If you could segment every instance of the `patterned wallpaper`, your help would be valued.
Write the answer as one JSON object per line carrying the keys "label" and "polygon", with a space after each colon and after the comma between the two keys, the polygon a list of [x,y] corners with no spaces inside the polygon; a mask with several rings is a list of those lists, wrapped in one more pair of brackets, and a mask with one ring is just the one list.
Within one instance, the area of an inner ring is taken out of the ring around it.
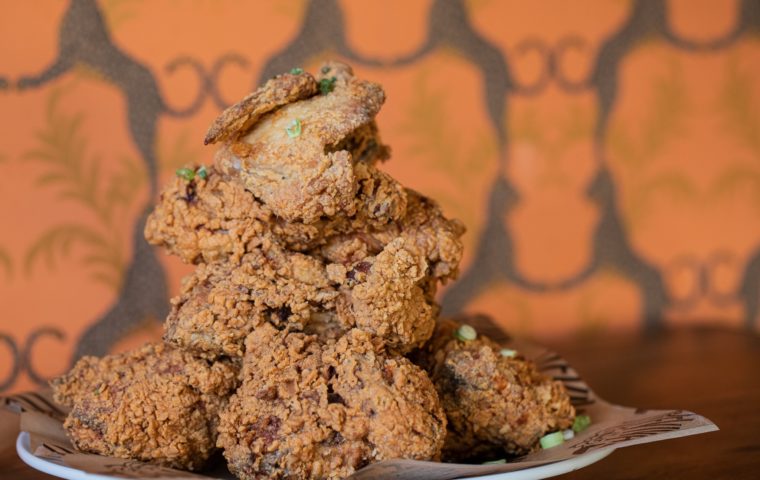
{"label": "patterned wallpaper", "polygon": [[697,0],[543,0],[532,2],[513,0],[273,0],[265,2],[234,0],[52,0],[6,4],[0,29],[0,391],[28,389],[57,374],[79,356],[124,349],[160,335],[169,299],[190,268],[148,246],[142,238],[143,223],[160,186],[184,163],[211,160],[212,150],[201,145],[205,129],[218,113],[270,76],[297,66],[312,70],[324,58],[350,61],[359,75],[383,83],[389,97],[379,119],[382,136],[394,151],[385,169],[405,184],[438,199],[447,213],[468,225],[461,278],[440,293],[444,312],[477,311],[492,313],[507,330],[535,337],[566,336],[577,339],[610,329],[645,330],[686,323],[711,323],[758,331],[760,280],[760,2]]}

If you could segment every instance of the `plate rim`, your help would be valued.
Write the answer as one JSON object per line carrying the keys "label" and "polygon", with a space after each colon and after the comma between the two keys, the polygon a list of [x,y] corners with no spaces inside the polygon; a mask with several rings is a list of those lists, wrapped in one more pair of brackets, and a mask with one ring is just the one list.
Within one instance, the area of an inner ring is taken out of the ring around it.
{"label": "plate rim", "polygon": [[538,480],[553,477],[584,468],[605,458],[615,451],[616,447],[608,447],[556,462],[515,471],[492,474],[483,476],[467,477],[461,480]]}
{"label": "plate rim", "polygon": [[52,476],[69,480],[113,480],[118,477],[107,476],[85,472],[85,471],[64,465],[61,465],[46,459],[36,456],[31,450],[30,438],[29,433],[25,431],[20,431],[16,441],[16,451],[22,461],[32,468]]}
{"label": "plate rim", "polygon": [[[548,464],[510,472],[506,472],[466,478],[466,480],[538,480],[563,474],[586,467],[603,459],[611,454],[616,448],[611,447],[587,453],[579,456]],[[114,480],[118,477],[89,473],[79,469],[59,464],[43,458],[37,457],[31,450],[29,433],[21,430],[16,441],[16,451],[22,461],[32,468],[52,476],[72,480]]]}

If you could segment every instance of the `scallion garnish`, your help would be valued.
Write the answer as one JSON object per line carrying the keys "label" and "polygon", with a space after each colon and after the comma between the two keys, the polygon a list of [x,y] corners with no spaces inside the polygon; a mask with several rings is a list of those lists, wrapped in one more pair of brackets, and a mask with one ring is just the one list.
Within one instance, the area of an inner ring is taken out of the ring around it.
{"label": "scallion garnish", "polygon": [[337,79],[335,76],[330,78],[324,78],[320,80],[319,85],[320,93],[325,94],[332,92],[335,86],[335,83]]}
{"label": "scallion garnish", "polygon": [[205,166],[202,166],[198,168],[196,172],[197,176],[204,180],[208,178],[208,174],[207,170]]}
{"label": "scallion garnish", "polygon": [[321,69],[321,73],[325,74],[329,73],[330,69],[332,69],[328,66],[323,66]]}
{"label": "scallion garnish", "polygon": [[572,429],[575,433],[579,433],[583,431],[588,428],[591,423],[591,418],[587,415],[577,415],[574,420],[572,427]]}
{"label": "scallion garnish", "polygon": [[299,67],[295,67],[290,70],[290,74],[297,75],[304,73],[304,71],[303,69]]}
{"label": "scallion garnish", "polygon": [[192,181],[195,175],[195,171],[190,168],[184,167],[177,170],[176,173],[177,176],[184,179],[188,181]]}
{"label": "scallion garnish", "polygon": [[540,440],[540,444],[543,449],[547,449],[555,447],[564,443],[564,437],[562,431],[557,431],[543,436]]}
{"label": "scallion garnish", "polygon": [[461,341],[474,341],[477,337],[477,333],[475,329],[469,325],[462,325],[454,332],[454,336]]}
{"label": "scallion garnish", "polygon": [[301,123],[300,119],[295,118],[286,128],[287,135],[291,138],[295,138],[301,135],[302,129]]}
{"label": "scallion garnish", "polygon": [[504,348],[500,350],[500,355],[503,357],[511,358],[516,356],[518,352],[512,349]]}
{"label": "scallion garnish", "polygon": [[493,465],[504,464],[506,463],[506,459],[499,459],[497,460],[483,462],[482,465]]}
{"label": "scallion garnish", "polygon": [[575,437],[574,436],[575,432],[570,428],[562,431],[563,437],[566,441],[571,439]]}

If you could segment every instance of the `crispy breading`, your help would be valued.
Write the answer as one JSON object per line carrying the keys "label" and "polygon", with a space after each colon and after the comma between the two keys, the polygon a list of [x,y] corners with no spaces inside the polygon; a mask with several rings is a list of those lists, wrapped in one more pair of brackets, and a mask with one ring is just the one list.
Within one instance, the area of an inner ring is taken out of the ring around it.
{"label": "crispy breading", "polygon": [[438,280],[445,282],[456,277],[458,273],[458,266],[463,253],[461,238],[465,230],[464,226],[457,220],[446,219],[436,202],[412,190],[406,189],[406,208],[404,216],[398,221],[389,223],[379,228],[357,229],[352,233],[334,237],[328,237],[326,244],[321,250],[321,254],[328,260],[338,263],[345,263],[357,257],[357,252],[365,250],[373,255],[397,238],[405,238],[424,254],[429,268],[428,274]]}
{"label": "crispy breading", "polygon": [[318,92],[318,84],[311,74],[303,72],[299,74],[287,73],[275,77],[237,103],[224,110],[220,116],[213,122],[206,134],[203,144],[208,144],[226,140],[235,140],[240,136],[245,134],[263,115],[287,104],[313,96]]}
{"label": "crispy breading", "polygon": [[145,235],[150,244],[163,246],[187,263],[212,262],[227,258],[237,262],[243,254],[258,247],[260,236],[270,235],[288,249],[313,253],[332,263],[352,263],[379,252],[393,239],[402,236],[412,240],[425,255],[432,275],[443,281],[456,277],[463,248],[460,238],[465,229],[459,221],[446,219],[435,202],[411,190],[404,189],[385,173],[371,167],[357,169],[364,179],[359,182],[358,211],[353,217],[339,216],[307,225],[301,222],[286,222],[278,218],[246,189],[235,173],[211,166],[206,179],[196,178],[190,182],[180,178],[174,179],[161,194],[157,205],[146,223]]}
{"label": "crispy breading", "polygon": [[505,453],[509,455],[522,455],[538,448],[538,440],[545,434],[571,427],[576,412],[562,383],[540,373],[534,363],[521,356],[509,357],[500,354],[501,346],[480,333],[475,340],[465,341],[455,338],[454,333],[460,325],[450,321],[441,321],[432,338],[422,351],[416,353],[415,361],[426,369],[437,390],[448,419],[448,432],[443,454],[444,460],[451,461],[502,457]]}
{"label": "crispy breading", "polygon": [[385,95],[380,85],[354,78],[349,67],[335,67],[331,91],[286,105],[266,115],[246,134],[237,141],[225,144],[217,153],[217,161],[239,167],[245,187],[265,203],[276,216],[287,221],[302,221],[308,225],[324,217],[332,217],[339,214],[352,215],[356,212],[357,177],[353,167],[361,160],[344,148],[348,138],[372,122],[384,101]]}
{"label": "crispy breading", "polygon": [[176,176],[161,193],[157,204],[147,220],[144,233],[148,242],[155,245],[161,245],[187,263],[210,262],[221,260],[239,261],[243,254],[254,249],[259,243],[259,237],[267,232],[269,223],[273,221],[271,211],[255,199],[234,176],[229,176],[213,166],[208,169],[207,179],[196,176],[191,182]]}
{"label": "crispy breading", "polygon": [[424,257],[410,241],[398,237],[375,256],[368,256],[353,264],[324,264],[320,258],[282,249],[275,242],[266,241],[254,251],[243,255],[239,263],[224,261],[201,265],[184,280],[180,295],[172,299],[172,310],[166,321],[164,340],[202,355],[213,357],[222,356],[241,357],[244,353],[244,338],[252,331],[265,323],[293,329],[324,333],[325,338],[333,338],[341,332],[356,327],[377,336],[392,350],[404,353],[422,345],[432,333],[438,308],[428,290],[435,282],[426,281],[427,264]]}
{"label": "crispy breading", "polygon": [[388,347],[402,353],[406,353],[414,348],[422,346],[431,335],[435,326],[434,309],[419,284],[425,277],[427,270],[425,256],[410,242],[401,237],[390,242],[376,257],[367,257],[354,264],[346,271],[341,291],[344,295],[337,300],[338,316],[345,325],[359,328],[383,339]]}
{"label": "crispy breading", "polygon": [[73,407],[64,424],[68,436],[79,450],[123,458],[131,458],[167,466],[192,470],[201,469],[216,449],[218,413],[237,384],[237,367],[228,360],[211,362],[161,343],[151,343],[133,351],[101,358],[87,357],[80,359],[71,371],[51,382],[56,402]]}
{"label": "crispy breading", "polygon": [[247,351],[241,376],[243,382],[221,415],[218,444],[223,449],[231,471],[241,479],[277,478],[284,479],[335,479],[344,478],[371,462],[395,458],[434,460],[438,458],[445,434],[446,422],[433,386],[423,371],[404,358],[386,353],[381,344],[360,330],[352,330],[336,342],[321,344],[315,337],[301,333],[278,331],[268,325],[254,331],[246,340]]}
{"label": "crispy breading", "polygon": [[197,177],[190,181],[180,178],[174,178],[160,194],[158,203],[149,217],[145,229],[145,236],[149,243],[162,246],[188,263],[211,262],[229,257],[233,261],[238,261],[243,254],[257,247],[259,237],[269,233],[287,248],[299,251],[311,250],[327,242],[330,237],[343,233],[381,229],[389,223],[398,221],[405,215],[407,208],[407,191],[383,172],[368,166],[357,168],[359,176],[357,199],[358,211],[353,217],[341,216],[308,224],[301,222],[287,222],[274,216],[270,209],[245,188],[236,171],[228,172],[217,166],[207,168],[207,179]]}
{"label": "crispy breading", "polygon": [[172,299],[172,310],[166,321],[164,340],[205,355],[216,356],[223,355],[239,357],[243,355],[244,339],[255,328],[266,322],[279,326],[303,329],[313,315],[333,308],[338,291],[329,283],[325,267],[318,259],[299,253],[284,250],[275,243],[264,239],[259,247],[243,256],[239,262],[224,261],[201,265],[184,280],[180,295]]}

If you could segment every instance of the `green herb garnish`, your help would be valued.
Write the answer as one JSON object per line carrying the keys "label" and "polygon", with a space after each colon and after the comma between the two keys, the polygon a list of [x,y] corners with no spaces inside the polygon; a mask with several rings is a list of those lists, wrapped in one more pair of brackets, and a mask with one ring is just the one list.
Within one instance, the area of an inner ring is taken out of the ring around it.
{"label": "green herb garnish", "polygon": [[493,465],[504,464],[506,463],[506,459],[499,459],[497,460],[483,462],[482,465]]}
{"label": "green herb garnish", "polygon": [[204,180],[208,178],[208,174],[207,170],[205,166],[202,166],[198,168],[196,172],[197,176]]}
{"label": "green herb garnish", "polygon": [[184,179],[188,181],[192,181],[195,176],[195,171],[190,168],[184,167],[177,170],[176,173],[177,176]]}
{"label": "green herb garnish", "polygon": [[320,92],[323,94],[331,93],[334,89],[337,78],[335,77],[330,78],[325,78],[320,80],[319,85]]}
{"label": "green herb garnish", "polygon": [[517,355],[517,351],[512,349],[504,348],[499,352],[502,357],[512,358],[516,356]]}
{"label": "green herb garnish", "polygon": [[543,436],[540,440],[540,444],[543,449],[547,449],[555,447],[564,443],[564,436],[561,431],[557,431]]}
{"label": "green herb garnish", "polygon": [[302,130],[301,123],[300,119],[294,119],[289,125],[286,129],[287,135],[291,138],[295,138],[301,135]]}
{"label": "green herb garnish", "polygon": [[477,334],[476,330],[472,327],[468,325],[462,325],[454,332],[454,336],[461,341],[472,341],[477,338]]}
{"label": "green herb garnish", "polygon": [[572,427],[572,429],[575,433],[579,433],[588,428],[591,423],[591,418],[587,415],[577,415],[574,420]]}
{"label": "green herb garnish", "polygon": [[290,74],[297,75],[304,73],[304,71],[303,69],[299,67],[295,67],[290,70]]}

